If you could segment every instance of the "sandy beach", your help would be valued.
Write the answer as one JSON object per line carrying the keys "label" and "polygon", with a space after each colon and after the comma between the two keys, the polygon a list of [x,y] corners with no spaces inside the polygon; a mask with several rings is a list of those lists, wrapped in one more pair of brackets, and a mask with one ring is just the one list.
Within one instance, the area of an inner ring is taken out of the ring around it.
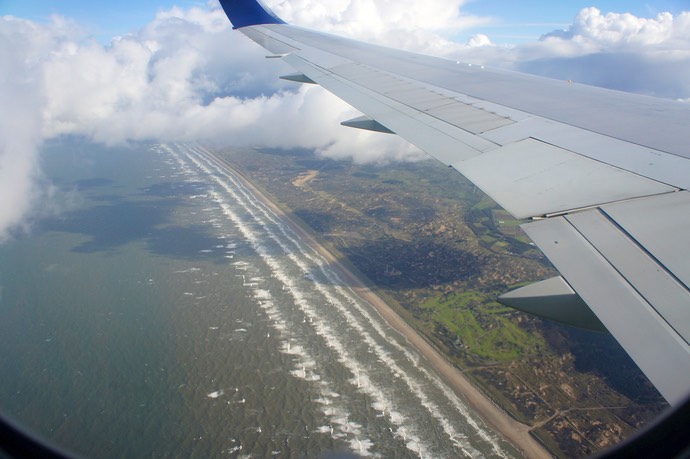
{"label": "sandy beach", "polygon": [[453,365],[387,304],[348,269],[328,250],[314,238],[309,230],[303,227],[295,221],[258,189],[245,177],[219,156],[214,155],[215,159],[239,177],[247,188],[295,231],[301,239],[327,260],[337,273],[358,296],[372,305],[391,327],[400,332],[414,348],[429,361],[447,384],[489,425],[519,449],[528,458],[551,458],[551,454],[529,434],[530,427],[517,421],[498,407],[475,387],[458,368]]}

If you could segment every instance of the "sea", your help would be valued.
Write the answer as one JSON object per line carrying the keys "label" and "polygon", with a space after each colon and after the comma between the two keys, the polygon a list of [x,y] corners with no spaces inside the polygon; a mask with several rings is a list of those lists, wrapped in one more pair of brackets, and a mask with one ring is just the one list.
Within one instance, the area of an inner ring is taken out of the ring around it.
{"label": "sea", "polygon": [[275,458],[290,457],[514,457],[520,453],[486,424],[445,384],[428,363],[332,270],[328,263],[308,245],[202,145],[175,143],[107,147],[74,138],[47,143],[41,155],[43,175],[51,196],[40,203],[40,217],[0,247],[0,411],[38,435],[84,458],[218,457]]}

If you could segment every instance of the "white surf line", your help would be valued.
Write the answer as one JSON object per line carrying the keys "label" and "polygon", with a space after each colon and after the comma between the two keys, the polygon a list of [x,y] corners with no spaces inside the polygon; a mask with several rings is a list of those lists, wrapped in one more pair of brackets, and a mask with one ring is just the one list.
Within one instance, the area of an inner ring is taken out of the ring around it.
{"label": "white surf line", "polygon": [[[255,237],[225,203],[219,198],[217,201],[255,249],[273,271],[273,276],[283,283],[291,293],[297,306],[309,317],[311,323],[317,322],[316,330],[317,334],[323,337],[327,345],[339,355],[339,361],[354,374],[354,369],[358,368],[357,360],[350,356],[344,345],[337,340],[335,330],[320,320],[317,311],[311,307],[309,302],[293,280],[284,274],[284,269],[277,260],[268,253],[263,245],[258,243]],[[246,210],[272,239],[280,245],[281,241],[276,241],[276,236],[260,219],[256,219],[256,215],[251,213],[251,209],[246,209]],[[221,182],[221,184],[232,197],[241,203],[239,197],[234,194],[231,188]],[[426,452],[429,448],[420,446],[422,442],[418,440],[415,444],[415,452],[419,451]],[[300,271],[305,271],[305,266],[291,253],[291,261],[297,261],[300,265]],[[371,391],[372,397],[381,392],[378,388]],[[203,165],[190,158],[199,167],[203,170]],[[362,439],[358,440],[359,445]]]}
{"label": "white surf line", "polygon": [[[339,430],[342,435],[336,435],[336,437],[353,437],[348,442],[353,450],[366,455],[371,454],[369,450],[374,444],[371,440],[362,435],[362,426],[352,421],[342,422],[342,419],[349,419],[349,413],[341,407],[337,407],[335,403],[330,403],[328,409],[323,411],[332,425],[339,426]],[[267,253],[265,248],[248,228],[244,225],[239,217],[229,207],[219,194],[214,190],[210,192],[211,197],[220,207],[223,212],[235,225],[258,254],[266,261],[271,258]],[[302,370],[306,377],[305,362],[315,362],[305,351],[304,347],[300,347],[299,352],[293,348],[292,354],[299,354],[302,361]],[[274,322],[274,329],[280,332],[288,327],[285,320]],[[282,268],[278,266],[270,266],[276,262],[268,264],[275,278],[275,272],[282,272]],[[270,317],[278,316],[279,310],[268,307]],[[256,296],[262,297],[266,295],[257,291],[262,289],[254,288]],[[328,391],[321,391],[324,398],[329,396]],[[174,151],[167,149],[169,154],[178,157]],[[263,303],[259,302],[260,307],[265,307]],[[297,376],[296,372],[291,372],[293,376]],[[206,170],[207,175],[212,175]],[[200,166],[201,171],[205,170]],[[201,165],[194,163],[198,167]]]}
{"label": "white surf line", "polygon": [[[375,402],[376,404],[376,399],[375,394],[371,393],[373,394],[369,394]],[[401,369],[397,369],[396,372],[396,374],[404,374]],[[246,196],[247,199],[257,199],[252,195],[250,196]],[[395,422],[395,420],[399,420],[400,418],[396,416],[392,416],[392,418]],[[298,250],[303,251],[303,249],[298,246],[302,244],[297,244],[296,247]],[[442,422],[441,425],[449,425],[446,419],[446,422]],[[346,311],[348,318],[351,316],[350,312],[348,311]],[[265,222],[260,222],[261,225],[262,223],[265,227]],[[350,298],[350,302],[352,301]],[[286,248],[284,247],[283,247],[284,249]],[[320,268],[323,269],[323,267]],[[330,300],[333,301],[333,299]],[[370,344],[372,344],[371,341]],[[389,360],[388,360],[389,362],[391,361]],[[417,394],[418,396],[420,395],[418,394]],[[223,175],[225,175],[224,173]],[[304,268],[303,266],[302,268]],[[289,253],[289,250],[288,251]],[[380,355],[380,352],[379,353]],[[380,391],[379,392],[380,394]]]}
{"label": "white surf line", "polygon": [[[456,446],[469,455],[474,455],[479,452],[473,448],[468,440],[464,441],[465,435],[454,430],[450,420],[439,414],[439,407],[429,400],[425,393],[419,391],[419,383],[408,375],[398,367],[393,360],[387,358],[387,352],[376,345],[358,323],[355,327],[360,335],[364,334],[368,343],[395,374],[405,375],[404,379],[411,391],[415,394],[431,415],[437,419],[450,439]],[[436,375],[418,366],[418,355],[408,353],[406,348],[398,346],[404,352],[417,369],[423,372],[427,379],[431,380],[451,402],[471,427],[474,427],[479,437],[485,439],[499,456],[505,457],[505,452],[500,449],[489,432],[481,428],[469,413],[467,409],[457,397]],[[324,260],[317,254],[320,259],[316,260],[303,250],[305,246],[311,251],[311,247],[300,244],[287,234],[284,235],[292,239],[296,249],[303,255],[316,264],[327,278],[330,270],[324,268]],[[317,285],[317,289],[329,299],[332,304],[340,309],[342,314],[347,320],[349,324],[353,324],[351,311],[342,308],[342,304]],[[283,243],[277,239],[270,229],[265,228],[273,238],[302,270],[308,270]],[[243,197],[249,201],[242,205],[251,204],[256,210],[257,206],[256,198],[242,186],[238,186],[239,190],[243,191]],[[343,293],[343,288],[338,288],[349,303],[353,305],[371,319],[366,310],[362,309],[357,301],[352,298],[353,291],[350,295]],[[267,215],[265,210],[259,206],[258,210],[272,221],[285,233],[285,225],[280,220],[276,221],[271,215]],[[208,158],[205,163],[211,167],[218,173],[233,181],[224,170],[218,168],[217,163],[208,164]],[[227,183],[219,182],[235,199],[239,198],[234,192],[237,188],[229,189]],[[248,209],[257,223],[265,227],[266,222],[259,219],[253,211]],[[379,336],[390,342],[389,336],[377,326]],[[369,394],[372,398],[376,402],[376,394]]]}
{"label": "white surf line", "polygon": [[[284,338],[281,342],[280,352],[297,357],[295,364],[295,369],[290,373],[295,377],[311,382],[319,382],[320,390],[320,398],[316,400],[322,405],[322,411],[328,420],[330,425],[318,427],[316,431],[322,433],[330,433],[333,438],[348,438],[348,433],[355,432],[361,435],[361,426],[350,421],[344,424],[340,420],[349,418],[349,413],[334,397],[332,392],[328,388],[333,386],[333,382],[327,380],[312,370],[316,365],[315,359],[311,357],[304,347],[299,344],[293,346],[291,342],[296,341],[288,330],[288,321],[283,317],[283,313],[275,304],[269,289],[257,287],[253,289],[253,297],[258,301],[259,305],[269,317],[273,329]],[[348,443],[352,446],[355,439],[351,439]],[[337,426],[337,430],[333,428],[333,424]]]}
{"label": "white surf line", "polygon": [[[308,302],[301,291],[297,287],[288,276],[283,274],[283,268],[278,260],[269,254],[266,246],[260,243],[255,238],[255,234],[249,229],[229,207],[219,195],[215,191],[211,193],[213,197],[219,204],[225,213],[235,224],[243,235],[247,239],[254,249],[269,267],[273,276],[279,280],[282,284],[287,286],[293,297],[295,305],[304,312],[309,308]],[[356,435],[355,439],[350,441],[351,447],[355,440],[359,441],[366,440],[366,444],[373,444],[370,439],[362,437],[360,429],[355,429],[351,431]],[[300,353],[303,361],[307,360],[313,361],[303,349]],[[343,348],[340,348],[343,357],[346,361],[348,357]],[[335,330],[327,329],[326,333],[333,335]],[[355,427],[351,421],[346,425],[351,428]],[[292,371],[293,376],[299,376],[299,372]],[[302,374],[306,377],[306,370],[302,369]],[[369,454],[369,451],[359,451],[364,454]],[[334,350],[340,350],[331,343]]]}
{"label": "white surf line", "polygon": [[[444,395],[480,438],[490,445],[497,456],[508,457],[505,452],[499,447],[493,432],[479,425],[484,422],[478,420],[472,412],[438,376],[418,364],[418,355],[410,352],[408,348],[399,344],[382,328],[379,315],[377,321],[359,302],[359,297],[348,287],[350,294],[346,293],[343,287],[343,283],[336,273],[327,268],[328,262],[300,239],[296,233],[269,209],[264,206],[247,188],[226,170],[217,164],[209,157],[210,153],[206,151],[205,160],[214,170],[230,179],[243,194],[246,199],[251,200],[254,207],[280,229],[282,234],[292,242],[299,251],[311,262],[317,266],[324,277],[329,280],[344,298],[356,309],[387,343],[392,345],[405,354],[407,359],[433,383]],[[464,450],[468,448],[473,449],[468,441],[459,441],[464,435],[455,431],[448,419],[440,415],[438,406],[429,401],[425,394],[420,400],[433,416],[440,422],[450,439],[459,447]],[[418,386],[416,381],[406,380],[407,385],[416,393]],[[351,326],[351,313],[341,309]],[[319,289],[329,301],[335,300],[329,293]],[[385,351],[376,346],[377,351],[387,356]],[[308,249],[315,257],[309,255],[303,248]],[[358,323],[356,327],[358,332],[363,331]],[[395,365],[397,372],[402,374],[400,369]],[[474,450],[467,454],[474,454],[479,452]],[[188,147],[198,154],[198,150]],[[366,342],[371,345],[371,341]]]}
{"label": "white surf line", "polygon": [[[308,245],[304,244],[317,258],[310,257],[308,253],[304,253],[307,258],[319,267],[319,272],[342,294],[344,298],[364,316],[369,324],[389,343],[405,354],[408,360],[431,381],[441,391],[479,436],[489,444],[497,455],[505,457],[505,452],[499,448],[495,436],[487,428],[483,428],[478,424],[483,422],[476,419],[472,412],[442,380],[434,372],[429,372],[426,368],[419,366],[418,361],[419,356],[410,352],[408,348],[400,345],[385,331],[380,320],[375,320],[368,310],[362,307],[360,301],[364,301],[351,288],[347,287],[351,295],[345,293],[342,281],[334,271],[328,268],[328,262],[321,255]],[[271,214],[263,213],[280,227],[282,233],[298,247],[301,245],[289,234],[299,238],[291,228],[279,219],[269,208],[268,210]],[[448,432],[452,439],[459,434]],[[242,184],[241,189],[251,194]],[[201,146],[200,149],[206,151],[209,155],[211,154]],[[227,175],[223,169],[219,171]]]}
{"label": "white surf line", "polygon": [[[393,365],[395,373],[405,374],[405,381],[410,389],[420,400],[427,409],[439,422],[453,443],[463,450],[470,449],[475,451],[470,452],[466,451],[469,455],[477,453],[468,441],[460,441],[466,436],[455,431],[450,420],[439,414],[439,407],[429,400],[425,393],[420,392],[418,383],[401,370],[393,361],[384,357],[387,353],[371,341],[367,340],[368,344],[376,350],[382,361]],[[411,354],[405,347],[396,346],[406,354],[408,359],[421,371],[425,374],[426,378],[432,381],[452,403],[456,409],[475,430],[479,436],[489,443],[496,454],[505,457],[505,452],[499,448],[490,432],[480,427],[470,414],[470,412],[451,390],[433,373],[428,372],[425,368],[419,367],[416,354]],[[373,318],[352,298],[353,292],[351,296],[343,293],[346,299],[371,320]],[[343,305],[321,289],[321,293],[329,299],[335,307]],[[347,320],[348,324],[352,325],[351,312],[340,308]],[[321,271],[324,271],[323,260],[315,260],[311,257],[307,257],[318,265]],[[376,327],[380,336],[389,341],[388,336],[380,327]],[[358,332],[368,338],[372,338],[357,324],[356,328]],[[308,256],[300,246],[305,247],[305,245],[294,242],[301,253]],[[214,163],[216,171],[228,176],[224,171],[218,170]],[[247,199],[257,200],[251,193],[251,197],[246,196]],[[324,275],[327,275],[329,270],[325,270]],[[300,267],[305,270],[304,266]]]}
{"label": "white surf line", "polygon": [[[280,262],[273,256],[269,252],[256,235],[229,206],[215,190],[210,193],[213,199],[218,203],[222,210],[241,232],[245,238],[268,266],[275,278],[287,287],[293,297],[295,305],[312,320],[318,318],[316,312],[311,308],[305,295],[290,277],[284,274],[284,269]],[[325,342],[340,356],[339,360],[346,363],[354,360],[340,343],[334,339],[336,331],[322,323],[322,329],[320,335],[328,335],[330,339]],[[262,223],[250,210],[245,208],[257,224],[261,226],[263,231],[275,242],[275,235],[266,227]],[[226,185],[221,182],[206,169],[209,176],[225,189]],[[373,443],[368,439],[356,436],[358,446],[362,440],[366,440],[365,444]],[[203,164],[196,162],[194,158],[190,158],[200,169],[204,170]],[[241,200],[237,199],[238,204],[242,205]],[[238,196],[230,196],[235,200]],[[225,191],[233,192],[229,189]],[[359,451],[363,453],[369,451]],[[352,426],[351,422],[347,425]]]}

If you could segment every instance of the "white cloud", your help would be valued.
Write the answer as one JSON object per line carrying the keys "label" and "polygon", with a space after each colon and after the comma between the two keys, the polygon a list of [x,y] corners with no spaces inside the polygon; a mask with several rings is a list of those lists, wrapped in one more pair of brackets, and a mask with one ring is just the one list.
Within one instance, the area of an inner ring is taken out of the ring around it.
{"label": "white cloud", "polygon": [[488,23],[490,18],[465,14],[460,11],[467,0],[427,0],[423,2],[416,0],[273,0],[266,2],[278,16],[290,23],[327,32],[351,37],[384,45],[414,51],[442,55],[455,46],[447,37],[460,30]]}
{"label": "white cloud", "polygon": [[[3,18],[3,25],[0,29],[0,66],[3,70],[0,74],[0,106],[3,107],[0,122],[0,243],[7,238],[10,230],[22,224],[30,207],[40,195],[40,189],[35,186],[40,176],[37,166],[38,160],[37,149],[40,143],[41,120],[40,111],[44,100],[40,95],[40,80],[38,74],[43,56],[49,51],[52,42],[40,28],[30,22],[12,18]],[[61,24],[56,22],[56,39],[61,36]]]}
{"label": "white cloud", "polygon": [[[226,144],[313,149],[317,154],[363,162],[420,159],[421,153],[398,138],[341,127],[339,122],[359,114],[318,87],[283,82],[275,76],[293,71],[279,60],[265,61],[263,50],[232,29],[219,7],[164,10],[138,33],[115,38],[106,47],[87,37],[76,24],[58,16],[45,26],[9,17],[0,18],[0,68],[11,70],[0,73],[0,104],[9,108],[0,117],[0,239],[22,222],[32,204],[45,188],[38,187],[37,149],[42,139],[68,134],[85,135],[97,141],[111,144],[131,140],[202,140]],[[678,15],[661,14],[651,20],[623,14],[604,14],[592,7],[581,11],[568,29],[545,35],[540,41],[519,46],[494,45],[486,35],[477,34],[465,45],[447,39],[463,27],[480,24],[488,19],[461,15],[462,0],[396,0],[275,0],[268,2],[281,17],[293,23],[382,43],[473,62],[536,72],[552,76],[683,99],[690,98],[690,13]]]}
{"label": "white cloud", "polygon": [[574,22],[567,30],[554,32],[546,35],[544,39],[557,38],[575,43],[583,49],[592,49],[596,50],[621,48],[656,45],[668,42],[678,31],[686,35],[688,31],[679,31],[674,25],[674,17],[669,13],[659,13],[656,18],[640,18],[628,13],[612,13],[602,14],[600,10],[594,7],[590,7],[581,10],[575,18]]}
{"label": "white cloud", "polygon": [[475,34],[469,39],[466,45],[470,48],[484,47],[489,46],[493,46],[493,44],[488,36],[484,34]]}
{"label": "white cloud", "polygon": [[540,41],[523,46],[514,55],[516,69],[528,72],[600,86],[668,98],[682,99],[690,96],[690,11],[674,16],[669,13],[660,13],[654,18],[639,18],[629,14],[608,13],[603,15],[597,8],[585,8],[576,16],[572,25],[564,31],[555,31],[541,37]]}
{"label": "white cloud", "polygon": [[[366,132],[354,132],[339,125],[340,121],[356,115],[351,108],[320,88],[282,82],[276,75],[293,71],[279,61],[263,59],[265,53],[241,34],[231,31],[227,17],[218,9],[209,11],[194,8],[186,11],[176,9],[160,13],[150,25],[136,35],[118,38],[106,48],[94,42],[62,44],[43,65],[44,90],[48,101],[44,111],[44,134],[48,137],[64,134],[85,134],[100,142],[116,143],[128,140],[164,139],[171,140],[205,140],[232,144],[311,148],[325,153],[342,155],[349,145],[355,145],[377,136]],[[378,141],[375,155],[370,149],[349,153],[359,162],[375,156],[382,161],[389,155],[400,159],[401,143],[393,136]]]}
{"label": "white cloud", "polygon": [[150,139],[211,141],[224,144],[311,148],[319,154],[352,159],[359,162],[412,159],[421,157],[421,153],[397,138],[344,128],[338,122],[358,115],[351,108],[320,88],[283,82],[276,75],[292,71],[279,61],[265,61],[262,50],[242,35],[234,31],[220,8],[173,9],[159,13],[150,24],[135,34],[115,38],[106,47],[84,35],[78,25],[56,15],[45,25],[8,17],[0,18],[0,66],[11,71],[0,74],[0,105],[13,108],[4,111],[0,118],[0,227],[0,241],[4,240],[12,229],[20,227],[33,203],[51,190],[41,183],[37,152],[42,140],[66,134],[82,135],[107,144]]}

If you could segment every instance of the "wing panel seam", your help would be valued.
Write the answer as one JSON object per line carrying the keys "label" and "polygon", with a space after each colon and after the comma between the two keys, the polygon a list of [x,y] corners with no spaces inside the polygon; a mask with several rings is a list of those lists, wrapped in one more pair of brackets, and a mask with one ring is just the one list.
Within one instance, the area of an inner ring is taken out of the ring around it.
{"label": "wing panel seam", "polygon": [[[601,257],[618,275],[622,281],[626,282],[656,313],[684,342],[690,346],[690,342],[666,317],[655,305],[644,292],[639,289],[634,283],[629,280],[626,274],[613,263],[611,261],[608,255],[604,252],[572,221],[571,221],[566,214],[565,218],[572,227]],[[590,210],[598,213],[626,238],[630,242],[650,258],[650,261],[663,270],[663,272],[675,281],[681,289],[690,294],[686,286],[652,254],[638,243],[634,238],[602,209],[598,207],[596,209]]]}
{"label": "wing panel seam", "polygon": [[[598,208],[602,215],[611,223],[635,245],[661,268],[672,278],[690,295],[690,288],[676,275],[656,256],[643,245],[629,232],[602,208]],[[635,198],[638,199],[645,199],[643,198]],[[631,201],[630,199],[625,201]]]}

